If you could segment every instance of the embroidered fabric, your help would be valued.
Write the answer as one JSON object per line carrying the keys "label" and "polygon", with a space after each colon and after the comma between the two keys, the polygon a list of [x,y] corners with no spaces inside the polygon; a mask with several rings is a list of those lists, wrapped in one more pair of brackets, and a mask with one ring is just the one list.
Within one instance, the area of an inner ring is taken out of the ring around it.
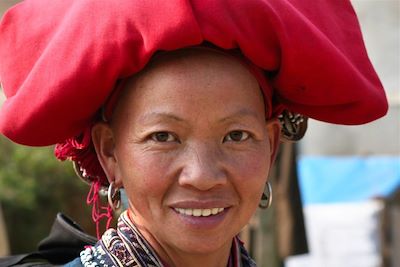
{"label": "embroidered fabric", "polygon": [[[99,266],[110,267],[125,266],[129,267],[133,266],[138,267],[169,267],[164,265],[150,245],[140,233],[135,226],[130,220],[126,210],[121,215],[118,220],[117,229],[109,229],[105,232],[100,240],[93,246],[88,247],[80,253],[80,259],[83,266],[88,267],[95,267]],[[235,236],[232,245],[231,255],[229,260],[228,267],[256,267],[255,263],[250,257],[244,247],[242,242]]]}

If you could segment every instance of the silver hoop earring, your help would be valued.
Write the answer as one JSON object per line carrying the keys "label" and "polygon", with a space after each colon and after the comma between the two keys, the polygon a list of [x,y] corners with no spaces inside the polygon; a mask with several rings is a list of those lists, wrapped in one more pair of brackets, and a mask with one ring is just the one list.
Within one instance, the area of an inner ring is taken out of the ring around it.
{"label": "silver hoop earring", "polygon": [[117,210],[121,205],[121,199],[120,188],[115,187],[114,188],[115,184],[114,182],[111,182],[108,188],[108,190],[107,194],[109,206],[111,207],[113,211]]}
{"label": "silver hoop earring", "polygon": [[272,204],[272,188],[270,183],[268,181],[265,185],[263,195],[262,193],[261,199],[259,204],[259,208],[264,209],[268,209]]}

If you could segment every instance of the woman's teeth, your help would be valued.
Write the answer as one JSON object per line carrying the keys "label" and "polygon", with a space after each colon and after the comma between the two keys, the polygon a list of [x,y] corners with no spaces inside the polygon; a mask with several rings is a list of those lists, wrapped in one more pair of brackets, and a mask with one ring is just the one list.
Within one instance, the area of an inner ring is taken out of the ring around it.
{"label": "woman's teeth", "polygon": [[186,215],[198,217],[202,216],[205,217],[218,214],[224,210],[224,208],[220,208],[204,209],[188,209],[178,208],[174,208],[178,213]]}

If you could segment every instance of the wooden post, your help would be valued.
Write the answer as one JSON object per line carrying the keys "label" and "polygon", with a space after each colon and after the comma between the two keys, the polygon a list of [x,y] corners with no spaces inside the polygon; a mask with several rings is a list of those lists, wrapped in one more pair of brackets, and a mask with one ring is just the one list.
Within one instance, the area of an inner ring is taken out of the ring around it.
{"label": "wooden post", "polygon": [[6,256],[9,255],[10,251],[9,250],[8,236],[6,231],[6,227],[4,217],[2,211],[1,204],[0,206],[0,257]]}
{"label": "wooden post", "polygon": [[385,200],[385,205],[382,217],[381,218],[381,245],[382,267],[396,267],[400,266],[400,226],[400,187],[394,193]]}

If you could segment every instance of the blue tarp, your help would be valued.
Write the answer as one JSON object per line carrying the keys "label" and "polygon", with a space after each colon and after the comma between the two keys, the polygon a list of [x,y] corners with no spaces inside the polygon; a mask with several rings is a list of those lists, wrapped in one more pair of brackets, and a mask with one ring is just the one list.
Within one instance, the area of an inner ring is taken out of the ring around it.
{"label": "blue tarp", "polygon": [[302,198],[304,205],[313,204],[363,201],[378,197],[386,197],[390,195],[400,188],[400,157],[386,157],[382,156],[366,157],[338,157],[306,156],[302,156],[298,162],[299,181]]}

